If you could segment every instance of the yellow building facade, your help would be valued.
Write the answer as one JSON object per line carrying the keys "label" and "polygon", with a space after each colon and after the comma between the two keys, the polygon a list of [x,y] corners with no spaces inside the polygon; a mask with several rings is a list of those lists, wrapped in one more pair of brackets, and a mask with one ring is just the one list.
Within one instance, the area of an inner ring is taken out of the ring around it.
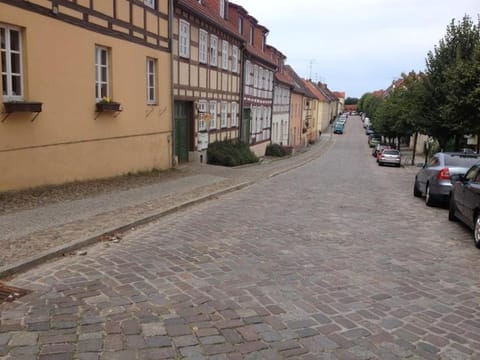
{"label": "yellow building facade", "polygon": [[108,177],[146,170],[170,168],[172,163],[172,105],[169,15],[169,0],[134,1],[130,0],[78,0],[74,2],[63,0],[37,0],[21,1],[5,0],[0,3],[1,66],[2,70],[0,117],[0,191],[12,190],[44,185]]}

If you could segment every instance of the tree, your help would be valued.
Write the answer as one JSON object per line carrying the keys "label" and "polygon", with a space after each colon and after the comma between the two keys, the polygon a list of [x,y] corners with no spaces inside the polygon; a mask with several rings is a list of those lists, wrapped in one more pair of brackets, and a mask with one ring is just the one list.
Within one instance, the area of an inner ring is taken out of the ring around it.
{"label": "tree", "polygon": [[345,100],[345,105],[356,105],[359,101],[359,99],[357,98],[351,97],[347,97]]}
{"label": "tree", "polygon": [[478,98],[480,73],[479,58],[480,39],[479,24],[474,24],[470,17],[465,17],[456,24],[454,18],[448,26],[446,35],[433,50],[428,53],[426,63],[427,67],[424,85],[424,101],[423,108],[425,112],[421,126],[427,134],[437,138],[442,149],[446,148],[448,140],[455,137],[457,147],[462,136],[469,133],[480,131],[480,114],[478,110]]}

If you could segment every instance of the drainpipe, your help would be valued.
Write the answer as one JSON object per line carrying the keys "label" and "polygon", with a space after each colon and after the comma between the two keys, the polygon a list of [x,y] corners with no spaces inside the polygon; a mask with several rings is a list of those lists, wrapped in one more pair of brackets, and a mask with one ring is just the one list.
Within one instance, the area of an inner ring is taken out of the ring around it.
{"label": "drainpipe", "polygon": [[172,149],[171,154],[172,154],[171,159],[172,167],[176,167],[176,131],[174,114],[175,110],[174,105],[174,90],[173,57],[173,27],[174,9],[173,2],[176,0],[169,0],[169,25],[168,29],[169,35],[169,40],[170,62],[170,78],[171,89],[170,93],[171,99],[170,98],[171,106],[172,135],[171,141],[171,145]]}
{"label": "drainpipe", "polygon": [[[245,81],[244,77],[245,69],[244,70],[245,62],[245,51],[246,47],[243,43],[240,48],[241,59],[240,66],[239,86],[240,86],[239,116],[239,135],[238,137],[241,142],[242,140],[242,136],[244,121],[243,122],[244,110],[243,112],[244,104],[244,81]],[[247,134],[247,144],[249,145],[250,134]]]}

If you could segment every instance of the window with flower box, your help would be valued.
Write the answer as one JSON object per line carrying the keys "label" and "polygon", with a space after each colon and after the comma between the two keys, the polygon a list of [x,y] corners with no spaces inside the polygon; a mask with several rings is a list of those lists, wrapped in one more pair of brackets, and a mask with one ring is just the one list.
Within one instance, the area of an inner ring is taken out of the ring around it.
{"label": "window with flower box", "polygon": [[24,81],[23,77],[22,52],[22,46],[21,29],[14,27],[0,24],[0,48],[2,76],[3,101],[23,101],[23,97],[24,93],[23,86]]}
{"label": "window with flower box", "polygon": [[102,99],[109,98],[110,96],[110,90],[109,67],[109,49],[105,47],[101,46],[96,46],[95,51],[95,68],[96,90],[96,98],[97,102],[102,101]]}

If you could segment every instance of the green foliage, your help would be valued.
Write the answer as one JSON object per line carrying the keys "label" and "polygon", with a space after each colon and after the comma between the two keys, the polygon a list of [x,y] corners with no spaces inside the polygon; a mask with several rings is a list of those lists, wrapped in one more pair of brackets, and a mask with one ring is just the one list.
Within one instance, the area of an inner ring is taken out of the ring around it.
{"label": "green foliage", "polygon": [[283,146],[279,144],[269,144],[266,149],[266,153],[265,154],[266,156],[283,157],[291,154],[292,152],[292,148],[290,147]]}
{"label": "green foliage", "polygon": [[425,88],[425,117],[426,121],[424,125],[425,132],[438,140],[442,149],[446,148],[448,139],[454,138],[459,139],[466,134],[480,132],[479,94],[480,90],[480,25],[475,23],[466,15],[462,20],[456,23],[453,19],[448,26],[446,35],[433,50],[427,54],[427,66]]}
{"label": "green foliage", "polygon": [[359,99],[358,98],[348,97],[345,100],[345,105],[356,105],[359,101]]}
{"label": "green foliage", "polygon": [[222,141],[219,141],[209,144],[207,151],[208,164],[228,166],[236,166],[249,163],[254,163],[259,161],[258,157],[251,151],[248,144],[242,142],[229,140]]}

